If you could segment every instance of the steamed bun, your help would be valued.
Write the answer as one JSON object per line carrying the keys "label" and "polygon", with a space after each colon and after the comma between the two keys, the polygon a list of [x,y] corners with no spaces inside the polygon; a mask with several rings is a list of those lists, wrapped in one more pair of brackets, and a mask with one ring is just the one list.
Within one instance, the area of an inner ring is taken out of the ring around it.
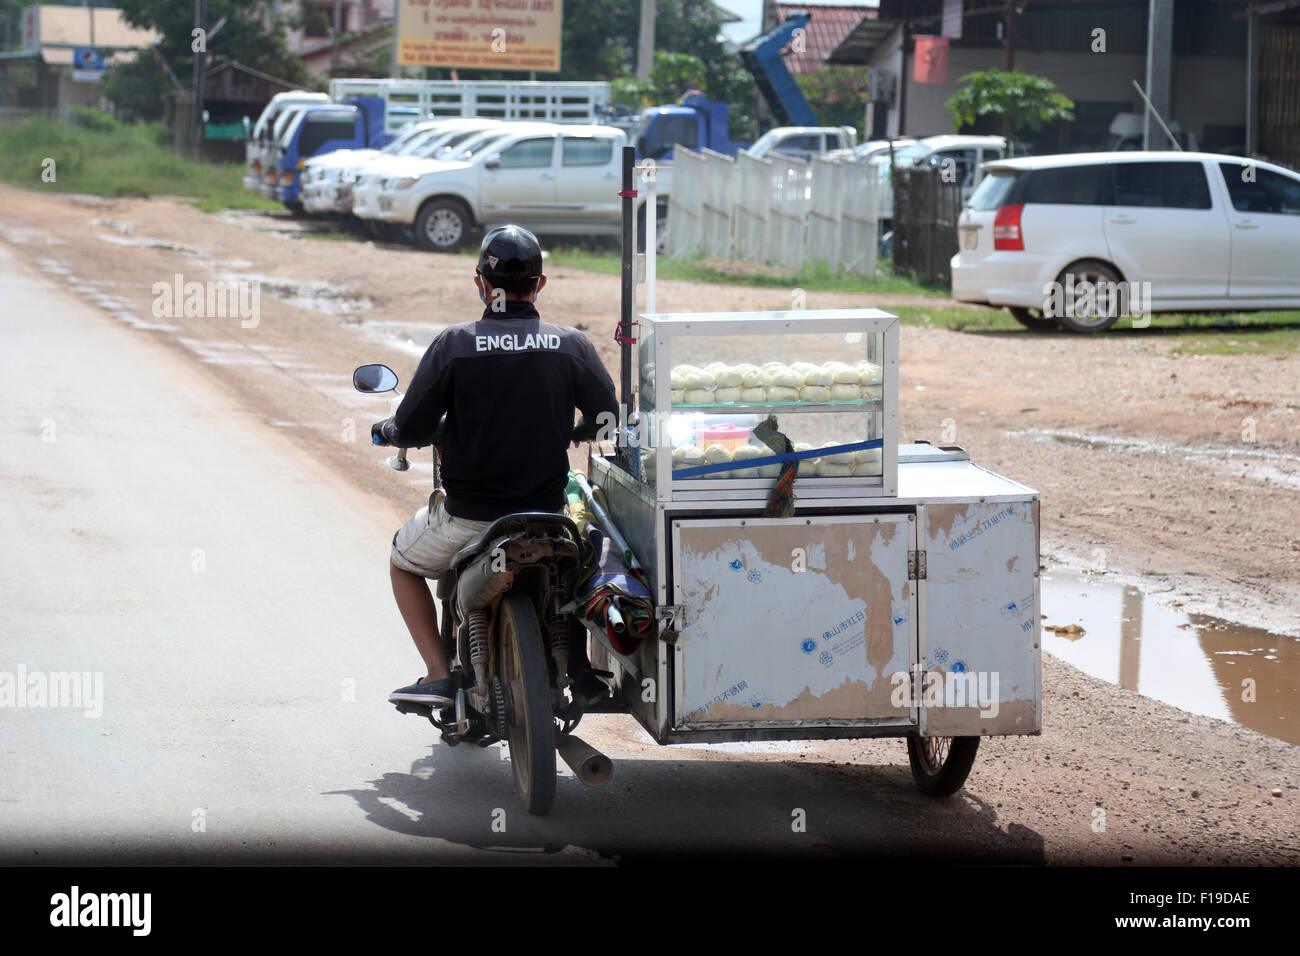
{"label": "steamed bun", "polygon": [[719,387],[739,387],[742,383],[742,375],[738,369],[726,366],[722,366],[714,371],[716,385]]}
{"label": "steamed bun", "polygon": [[844,384],[838,383],[830,386],[830,396],[832,401],[856,401],[860,399],[861,395],[861,387],[855,384]]}
{"label": "steamed bun", "polygon": [[855,385],[859,384],[861,375],[858,370],[842,362],[829,362],[823,367],[831,373],[832,384],[844,384]]}
{"label": "steamed bun", "polygon": [[[821,458],[809,458],[798,460],[798,476],[814,476],[820,474]],[[793,447],[795,451],[799,452],[812,450],[813,446],[809,443],[805,442],[796,442]]]}
{"label": "steamed bun", "polygon": [[[855,457],[855,452],[844,452],[827,454],[823,456],[823,461],[827,463],[850,466],[854,463]],[[827,442],[823,445],[828,448],[841,444],[838,442]]]}
{"label": "steamed bun", "polygon": [[697,445],[687,443],[679,446],[673,450],[672,455],[674,467],[688,467],[702,464],[704,453]]}
{"label": "steamed bun", "polygon": [[860,384],[879,384],[882,380],[882,370],[880,365],[865,361],[859,361],[855,363],[855,368],[860,372]]}
{"label": "steamed bun", "polygon": [[[762,456],[765,452],[756,446],[747,444],[737,447],[732,453],[732,461],[746,460]],[[752,478],[758,476],[758,469],[752,468],[748,469],[739,469],[729,473],[730,477],[743,478]]]}

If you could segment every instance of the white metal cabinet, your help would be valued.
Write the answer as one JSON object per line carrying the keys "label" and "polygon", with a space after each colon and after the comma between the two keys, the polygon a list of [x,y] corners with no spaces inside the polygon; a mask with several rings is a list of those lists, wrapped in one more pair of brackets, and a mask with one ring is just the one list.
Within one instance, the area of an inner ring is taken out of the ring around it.
{"label": "white metal cabinet", "polygon": [[913,724],[915,715],[904,689],[910,679],[915,649],[915,591],[909,576],[909,554],[915,550],[915,515],[891,514],[778,519],[712,518],[673,521],[672,537],[675,601],[684,618],[675,643],[674,725],[678,728],[841,727],[886,722]]}
{"label": "white metal cabinet", "polygon": [[920,547],[926,556],[924,578],[918,582],[920,622],[920,664],[915,692],[920,709],[920,732],[931,736],[1036,733],[1041,725],[1038,568],[1032,558],[1038,554],[1038,500],[1027,496],[1021,500],[987,499],[951,503],[932,502],[918,506]]}

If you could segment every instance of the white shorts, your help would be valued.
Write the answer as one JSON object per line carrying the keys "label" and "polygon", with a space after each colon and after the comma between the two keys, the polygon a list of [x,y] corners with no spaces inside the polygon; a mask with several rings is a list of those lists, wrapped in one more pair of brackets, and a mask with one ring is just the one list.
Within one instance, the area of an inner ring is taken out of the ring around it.
{"label": "white shorts", "polygon": [[422,508],[395,533],[391,555],[391,563],[402,569],[427,578],[436,578],[447,571],[455,554],[480,531],[490,525],[491,521],[478,521],[451,516],[446,511],[444,498],[438,495],[433,510],[428,505]]}

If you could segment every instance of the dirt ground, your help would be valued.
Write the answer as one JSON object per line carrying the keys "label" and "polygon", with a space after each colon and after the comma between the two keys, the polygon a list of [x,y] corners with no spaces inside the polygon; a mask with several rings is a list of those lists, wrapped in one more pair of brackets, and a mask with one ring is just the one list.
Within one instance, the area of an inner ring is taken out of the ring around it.
{"label": "dirt ground", "polygon": [[[1073,337],[1015,332],[973,334],[904,325],[901,337],[901,437],[961,444],[980,463],[1042,491],[1042,553],[1050,559],[1135,579],[1183,608],[1300,636],[1300,355],[1193,356],[1176,353],[1176,337],[1160,333]],[[303,482],[327,466],[408,511],[428,492],[429,465],[422,459],[403,477],[384,466],[384,453],[367,445],[369,425],[388,414],[388,402],[354,393],[349,374],[359,364],[382,360],[408,380],[426,343],[441,325],[470,320],[481,311],[470,280],[473,260],[369,243],[286,237],[284,216],[205,215],[180,202],[60,196],[0,187],[0,237],[30,264],[82,294],[110,316],[165,341],[192,370],[235,392],[272,427],[285,428],[302,449]],[[1293,806],[1300,783],[1300,749],[1222,721],[1198,717],[1100,681],[1045,657],[1043,736],[986,740],[961,801],[1029,859],[1060,863],[1300,863]],[[617,379],[618,278],[555,267],[538,305],[545,318],[587,330]],[[154,283],[171,283],[255,277],[262,281],[259,322],[154,314]],[[917,800],[892,774],[880,779],[862,764],[905,763],[901,741],[822,743],[754,758],[807,761],[819,772],[851,775],[880,799]],[[657,302],[662,311],[789,308],[791,297],[776,290],[661,281]],[[891,305],[889,297],[809,293],[809,309]],[[682,759],[733,759],[724,750],[681,748]],[[1082,443],[1079,436],[1120,442],[1112,452]],[[1108,827],[1097,831],[1095,807],[1106,810]]]}

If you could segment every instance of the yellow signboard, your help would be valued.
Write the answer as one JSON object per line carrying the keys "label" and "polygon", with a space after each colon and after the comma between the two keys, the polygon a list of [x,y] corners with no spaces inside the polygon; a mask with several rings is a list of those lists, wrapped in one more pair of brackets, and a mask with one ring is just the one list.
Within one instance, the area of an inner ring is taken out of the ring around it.
{"label": "yellow signboard", "polygon": [[561,33],[563,0],[399,0],[398,43],[398,63],[404,65],[558,72],[561,64]]}

